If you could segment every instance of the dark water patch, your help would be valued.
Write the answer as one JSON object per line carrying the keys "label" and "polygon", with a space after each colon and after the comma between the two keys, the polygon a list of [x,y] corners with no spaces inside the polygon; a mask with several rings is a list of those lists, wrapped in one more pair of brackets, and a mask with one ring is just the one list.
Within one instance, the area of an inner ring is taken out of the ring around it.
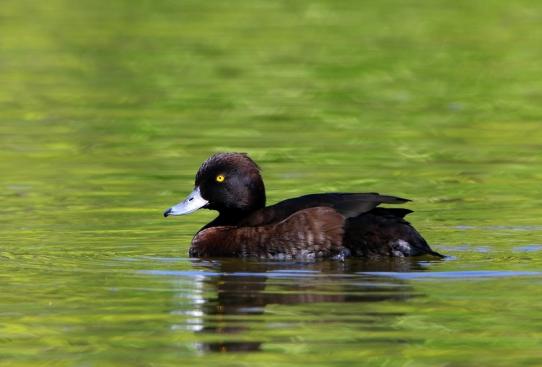
{"label": "dark water patch", "polygon": [[[196,289],[201,289],[197,296],[191,298],[192,308],[181,307],[172,313],[186,318],[186,322],[176,324],[175,330],[190,330],[202,336],[222,339],[218,341],[199,341],[198,350],[205,352],[260,352],[276,343],[289,343],[291,333],[310,324],[324,329],[347,325],[351,332],[357,330],[379,334],[391,333],[393,320],[401,317],[402,313],[395,310],[381,310],[365,309],[363,305],[387,302],[403,302],[424,296],[403,280],[390,277],[385,279],[371,275],[355,274],[352,269],[366,268],[364,261],[340,262],[294,263],[245,261],[237,259],[229,259],[221,261],[194,261],[191,266],[202,271],[188,270],[165,270],[161,269],[139,270],[140,274],[167,279],[176,285],[177,279],[188,279]],[[338,342],[336,337],[320,335],[315,342],[321,343],[325,340]],[[399,271],[405,264],[402,260],[391,267]],[[334,312],[324,312],[329,307],[335,308]],[[245,341],[247,334],[255,336]],[[389,268],[390,264],[377,266]]]}

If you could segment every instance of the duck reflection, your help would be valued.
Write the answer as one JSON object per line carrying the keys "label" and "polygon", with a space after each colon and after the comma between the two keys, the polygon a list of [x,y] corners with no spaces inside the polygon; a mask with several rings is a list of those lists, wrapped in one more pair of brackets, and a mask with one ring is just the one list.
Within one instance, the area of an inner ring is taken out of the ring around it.
{"label": "duck reflection", "polygon": [[[409,258],[392,258],[377,261],[354,259],[342,262],[332,261],[309,263],[260,262],[235,259],[211,262],[205,261],[197,261],[192,264],[196,270],[205,270],[215,275],[203,278],[203,294],[210,295],[201,300],[199,310],[202,317],[202,325],[197,332],[223,337],[217,342],[200,343],[199,348],[203,351],[235,352],[244,351],[259,351],[263,341],[254,340],[246,341],[246,334],[255,323],[266,321],[254,316],[263,315],[268,305],[290,305],[316,303],[359,303],[389,301],[401,302],[420,295],[404,280],[366,273],[389,272],[423,271],[420,261]],[[389,317],[399,316],[395,314]]]}

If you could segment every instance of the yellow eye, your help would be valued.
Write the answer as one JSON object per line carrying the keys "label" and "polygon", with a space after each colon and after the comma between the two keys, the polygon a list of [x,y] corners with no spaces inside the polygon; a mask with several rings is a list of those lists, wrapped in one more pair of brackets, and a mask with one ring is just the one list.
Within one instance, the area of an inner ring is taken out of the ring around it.
{"label": "yellow eye", "polygon": [[219,175],[216,177],[216,181],[220,183],[224,181],[225,179],[224,175]]}

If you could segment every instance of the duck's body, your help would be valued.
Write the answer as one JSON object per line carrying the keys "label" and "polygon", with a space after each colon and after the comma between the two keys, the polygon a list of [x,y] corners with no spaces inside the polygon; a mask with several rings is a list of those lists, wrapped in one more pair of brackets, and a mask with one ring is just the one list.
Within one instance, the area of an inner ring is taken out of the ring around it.
{"label": "duck's body", "polygon": [[219,210],[219,216],[200,230],[192,240],[190,255],[196,257],[252,257],[274,259],[342,258],[349,256],[413,256],[427,254],[442,256],[433,251],[421,236],[404,218],[411,210],[396,208],[377,208],[381,203],[396,204],[410,201],[402,198],[371,193],[332,193],[307,195],[286,200],[265,208],[265,191],[259,168],[247,155],[238,153],[221,153],[213,156],[204,163],[196,175],[196,188],[186,200],[166,211],[164,216],[186,214],[201,208]]}

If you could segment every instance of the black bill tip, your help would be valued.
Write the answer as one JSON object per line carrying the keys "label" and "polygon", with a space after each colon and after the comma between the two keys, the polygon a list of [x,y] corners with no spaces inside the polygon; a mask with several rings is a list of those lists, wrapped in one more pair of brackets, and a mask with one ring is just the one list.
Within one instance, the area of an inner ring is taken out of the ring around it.
{"label": "black bill tip", "polygon": [[168,217],[170,214],[172,210],[172,208],[168,208],[163,214],[164,217]]}

